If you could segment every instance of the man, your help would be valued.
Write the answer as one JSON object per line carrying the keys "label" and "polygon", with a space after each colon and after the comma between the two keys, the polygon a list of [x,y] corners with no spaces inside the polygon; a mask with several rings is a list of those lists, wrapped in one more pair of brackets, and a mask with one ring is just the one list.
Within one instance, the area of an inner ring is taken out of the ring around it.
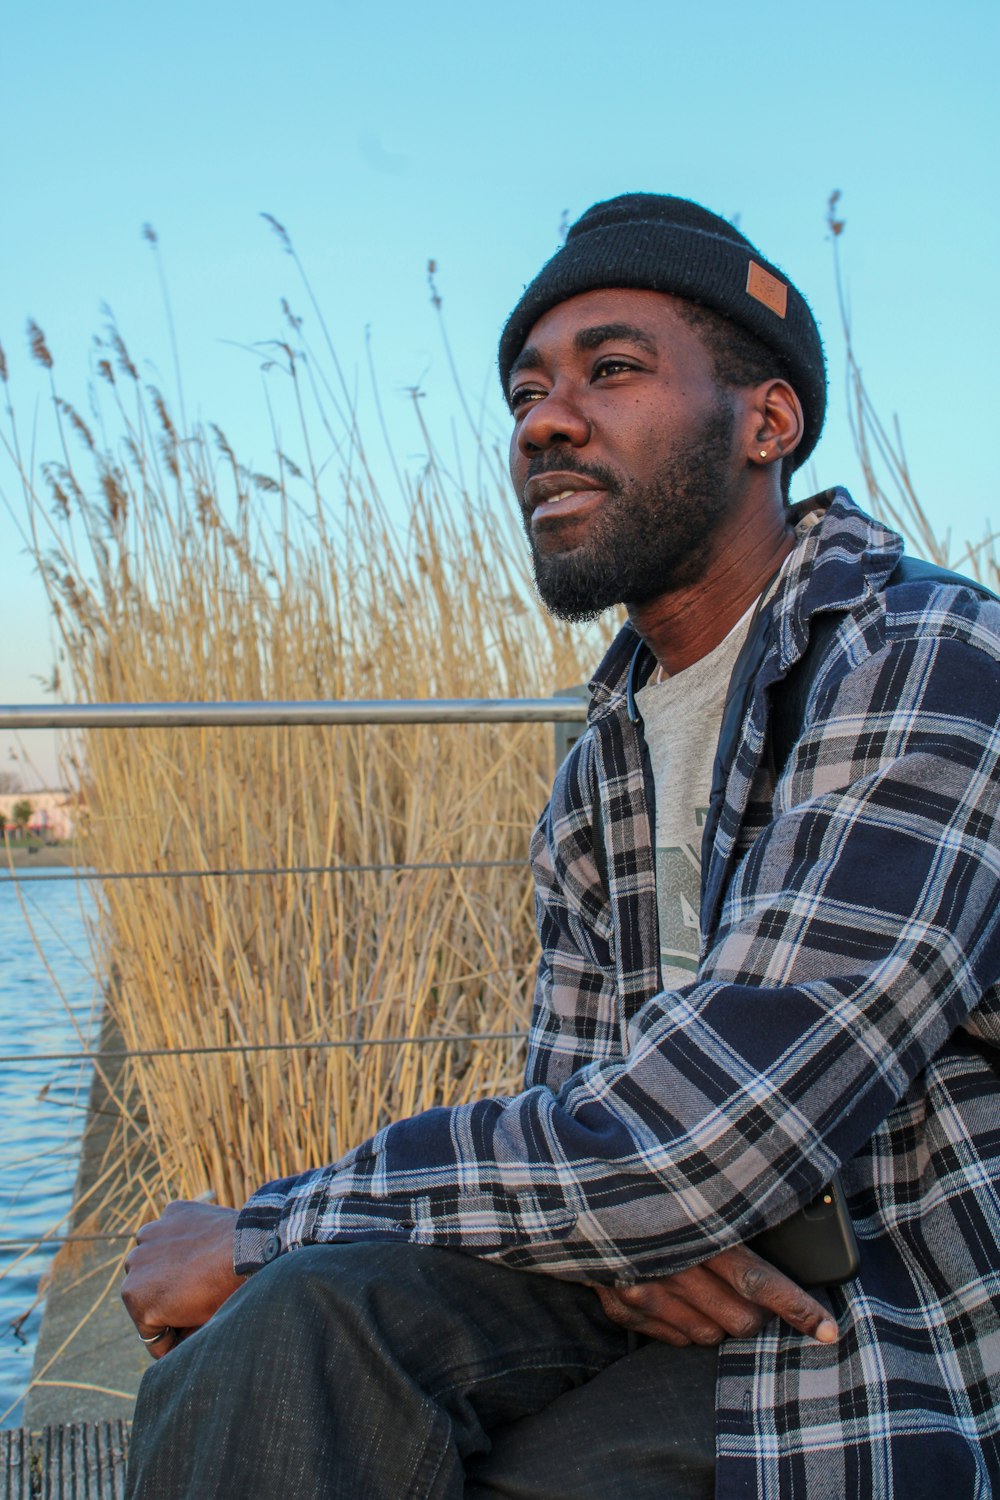
{"label": "man", "polygon": [[[399,1121],[330,1167],[267,1185],[240,1211],[173,1205],[130,1255],[125,1301],[157,1360],[139,1392],[130,1495],[253,1496],[280,1484],[295,1495],[476,1497],[857,1497],[986,1495],[1000,1472],[1000,1117],[994,1047],[998,1045],[1000,608],[965,587],[899,581],[899,540],[834,490],[790,511],[786,478],[818,440],[826,386],[819,334],[802,296],[728,223],[682,199],[631,194],[591,208],[522,297],[501,336],[500,365],[514,419],[511,461],[543,600],[571,618],[625,602],[629,618],[594,680],[589,728],[561,770],[532,846],[542,950],[525,1092]],[[840,1167],[862,1249],[862,1274],[815,1302],[754,1259],[744,1243],[810,1201]]]}

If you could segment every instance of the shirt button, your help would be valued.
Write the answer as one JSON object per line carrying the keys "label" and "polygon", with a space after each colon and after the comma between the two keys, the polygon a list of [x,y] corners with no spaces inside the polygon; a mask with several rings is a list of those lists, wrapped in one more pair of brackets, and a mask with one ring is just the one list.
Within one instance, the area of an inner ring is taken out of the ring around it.
{"label": "shirt button", "polygon": [[265,1264],[272,1262],[277,1258],[281,1250],[281,1244],[277,1235],[271,1234],[265,1241],[262,1248],[262,1256]]}

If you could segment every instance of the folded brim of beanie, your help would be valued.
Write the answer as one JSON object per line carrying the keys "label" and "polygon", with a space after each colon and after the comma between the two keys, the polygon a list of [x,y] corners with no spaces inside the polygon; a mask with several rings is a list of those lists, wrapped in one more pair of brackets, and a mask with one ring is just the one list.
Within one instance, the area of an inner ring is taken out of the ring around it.
{"label": "folded brim of beanie", "polygon": [[[591,209],[572,229],[567,240],[526,289],[503,329],[499,349],[500,374],[506,393],[511,367],[535,323],[548,309],[585,291],[616,287],[659,291],[711,308],[736,322],[773,350],[780,364],[774,373],[788,379],[799,397],[804,413],[804,436],[793,457],[796,468],[808,458],[820,436],[826,407],[826,372],[821,339],[811,311],[799,291],[732,226],[686,200],[631,195]],[[609,215],[607,222],[594,222],[601,212],[631,201],[642,211],[648,203],[683,206],[688,221]],[[690,223],[692,209],[703,222]],[[713,232],[712,220],[726,232]]]}

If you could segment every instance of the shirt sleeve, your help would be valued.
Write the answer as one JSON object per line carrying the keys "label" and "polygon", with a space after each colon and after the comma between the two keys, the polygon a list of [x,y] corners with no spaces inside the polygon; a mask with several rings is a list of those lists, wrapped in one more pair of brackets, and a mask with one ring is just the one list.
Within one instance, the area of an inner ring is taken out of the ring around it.
{"label": "shirt sleeve", "polygon": [[[237,1222],[236,1269],[256,1270],[265,1240],[274,1254],[315,1242],[394,1238],[482,1255],[517,1267],[575,1280],[625,1281],[677,1271],[780,1221],[817,1192],[839,1164],[860,1150],[923,1068],[975,1009],[979,1033],[998,1027],[994,985],[1000,972],[999,831],[1000,667],[989,651],[946,637],[889,643],[834,683],[791,756],[775,794],[776,816],[739,863],[727,893],[718,934],[692,985],[653,996],[629,1022],[625,1056],[577,1068],[558,1088],[536,1085],[515,1096],[432,1110],[388,1126],[334,1165],[269,1184],[251,1198]],[[540,970],[541,986],[570,972],[551,939]],[[544,899],[556,932],[573,924],[557,919],[560,896],[549,880]],[[566,1007],[567,997],[541,993],[535,1016]]]}

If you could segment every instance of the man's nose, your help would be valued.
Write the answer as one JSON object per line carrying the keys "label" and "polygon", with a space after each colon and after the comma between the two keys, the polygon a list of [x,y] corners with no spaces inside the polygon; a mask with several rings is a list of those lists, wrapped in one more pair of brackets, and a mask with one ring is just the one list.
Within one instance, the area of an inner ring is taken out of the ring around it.
{"label": "man's nose", "polygon": [[591,435],[590,422],[576,403],[566,394],[552,390],[530,405],[520,424],[517,435],[518,447],[525,456],[534,454],[554,445],[585,446]]}

